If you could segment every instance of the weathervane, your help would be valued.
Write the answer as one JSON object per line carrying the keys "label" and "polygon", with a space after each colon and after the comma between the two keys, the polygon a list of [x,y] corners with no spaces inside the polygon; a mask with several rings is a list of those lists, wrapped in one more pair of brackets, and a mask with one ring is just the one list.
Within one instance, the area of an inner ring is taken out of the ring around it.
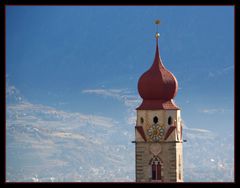
{"label": "weathervane", "polygon": [[157,39],[161,36],[160,35],[158,32],[158,27],[160,23],[160,20],[156,20],[155,22],[156,26],[156,37]]}

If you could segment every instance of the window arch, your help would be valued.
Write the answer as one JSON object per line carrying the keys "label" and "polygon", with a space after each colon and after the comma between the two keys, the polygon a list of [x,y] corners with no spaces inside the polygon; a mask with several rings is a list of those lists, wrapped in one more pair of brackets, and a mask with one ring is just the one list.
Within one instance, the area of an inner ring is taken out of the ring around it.
{"label": "window arch", "polygon": [[152,158],[149,163],[151,170],[151,179],[154,180],[162,180],[162,165],[163,167],[162,163],[163,164],[160,158],[155,156],[155,157]]}
{"label": "window arch", "polygon": [[169,116],[168,119],[168,125],[172,125],[173,121],[171,116]]}
{"label": "window arch", "polygon": [[158,117],[156,115],[153,119],[153,121],[155,124],[158,123]]}
{"label": "window arch", "polygon": [[141,124],[144,123],[144,120],[142,116],[140,119],[140,122]]}

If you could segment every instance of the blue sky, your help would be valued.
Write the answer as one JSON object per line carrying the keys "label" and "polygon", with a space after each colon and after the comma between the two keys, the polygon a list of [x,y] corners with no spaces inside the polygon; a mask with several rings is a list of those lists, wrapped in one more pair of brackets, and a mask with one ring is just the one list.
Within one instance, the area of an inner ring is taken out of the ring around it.
{"label": "blue sky", "polygon": [[[135,113],[134,109],[142,102],[138,96],[137,85],[138,78],[151,66],[155,52],[155,37],[156,27],[153,22],[158,18],[162,21],[159,27],[160,38],[159,43],[161,57],[166,68],[176,76],[180,87],[175,101],[182,110],[182,116],[186,127],[207,130],[223,136],[233,134],[234,100],[234,7],[229,6],[116,6],[15,6],[6,6],[6,70],[8,87],[12,86],[21,92],[23,98],[33,104],[48,106],[69,113],[80,113],[111,118],[133,133]],[[233,144],[233,138],[228,142]]]}

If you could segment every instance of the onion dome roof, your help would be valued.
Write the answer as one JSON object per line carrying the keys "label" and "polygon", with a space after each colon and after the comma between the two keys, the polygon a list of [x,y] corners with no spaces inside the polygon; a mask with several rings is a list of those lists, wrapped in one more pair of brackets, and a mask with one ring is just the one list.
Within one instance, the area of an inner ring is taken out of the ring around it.
{"label": "onion dome roof", "polygon": [[143,100],[143,103],[136,109],[178,109],[178,108],[174,103],[172,99],[176,96],[178,89],[178,84],[177,80],[173,74],[168,70],[165,68],[162,62],[159,51],[158,44],[158,39],[159,35],[157,32],[156,37],[156,49],[154,61],[152,65],[149,70],[146,71],[140,78],[138,82],[138,91],[140,95]]}

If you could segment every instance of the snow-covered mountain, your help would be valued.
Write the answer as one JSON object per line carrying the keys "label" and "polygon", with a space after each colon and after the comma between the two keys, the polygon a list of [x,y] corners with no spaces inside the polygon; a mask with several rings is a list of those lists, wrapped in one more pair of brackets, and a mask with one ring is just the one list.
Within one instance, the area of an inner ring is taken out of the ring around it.
{"label": "snow-covered mountain", "polygon": [[[134,146],[131,142],[134,138],[134,124],[125,126],[110,117],[98,116],[91,114],[87,114],[68,112],[51,107],[38,104],[34,104],[26,100],[14,86],[8,86],[7,91],[7,109],[6,138],[7,158],[6,169],[7,181],[80,181],[84,182],[95,181],[99,182],[106,181],[135,181],[135,150]],[[184,139],[188,139],[184,146],[184,171],[185,181],[233,181],[233,144],[231,134],[224,138],[207,130],[198,129],[184,128]]]}

